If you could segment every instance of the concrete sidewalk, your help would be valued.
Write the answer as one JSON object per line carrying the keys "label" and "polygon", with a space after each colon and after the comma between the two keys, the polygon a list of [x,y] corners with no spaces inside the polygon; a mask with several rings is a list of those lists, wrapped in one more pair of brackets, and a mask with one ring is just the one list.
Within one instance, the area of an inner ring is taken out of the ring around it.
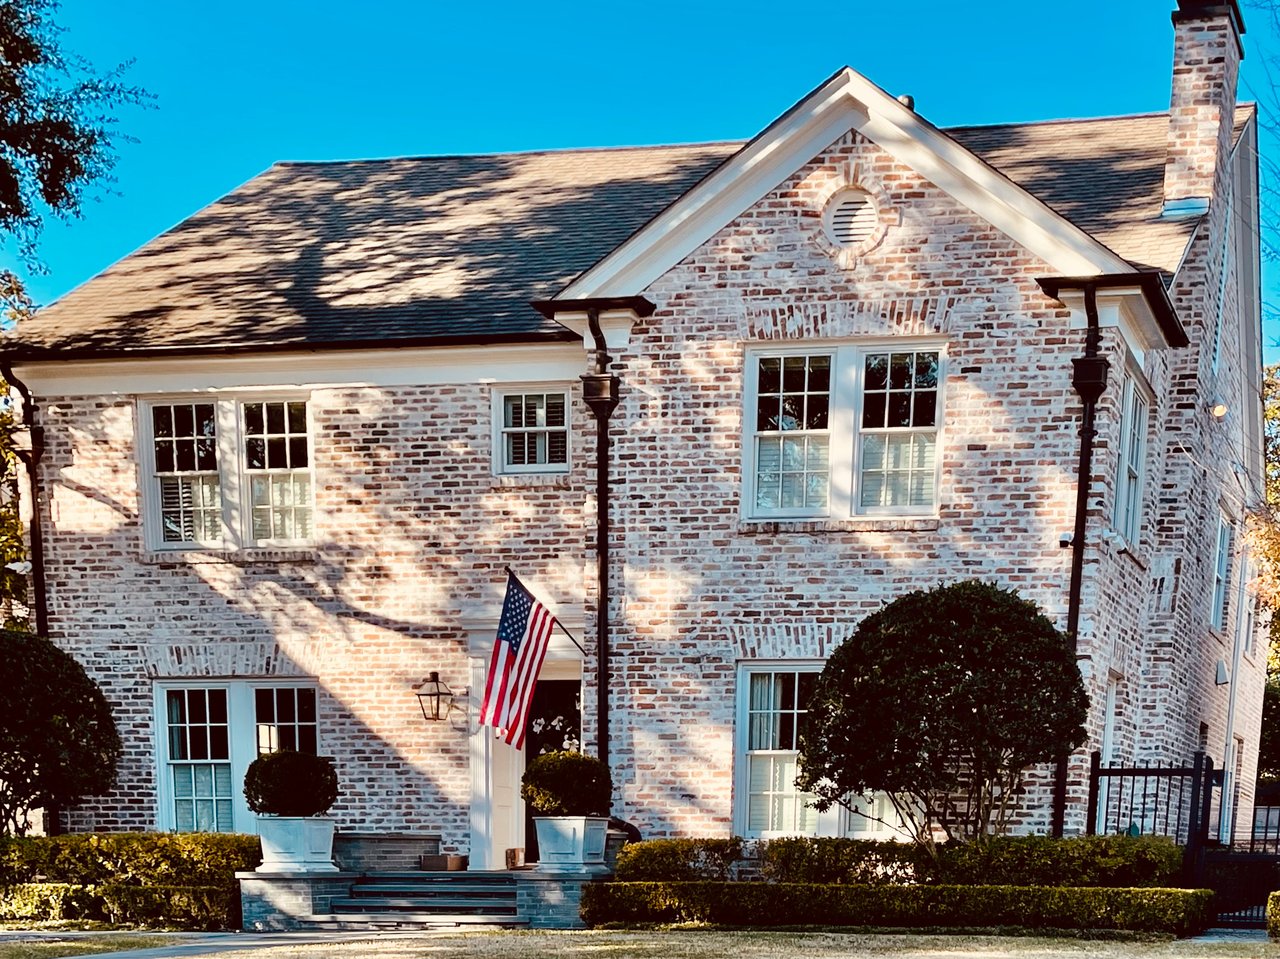
{"label": "concrete sidewalk", "polygon": [[0,942],[33,942],[67,940],[82,937],[100,938],[115,935],[131,937],[148,934],[167,936],[180,940],[163,946],[95,954],[113,959],[167,959],[179,957],[211,955],[226,952],[274,947],[353,942],[435,938],[456,935],[459,930],[442,930],[438,932],[283,932],[261,933],[228,932],[216,933],[193,933],[138,930],[117,931],[87,930],[46,931],[42,930],[22,931],[0,931]]}

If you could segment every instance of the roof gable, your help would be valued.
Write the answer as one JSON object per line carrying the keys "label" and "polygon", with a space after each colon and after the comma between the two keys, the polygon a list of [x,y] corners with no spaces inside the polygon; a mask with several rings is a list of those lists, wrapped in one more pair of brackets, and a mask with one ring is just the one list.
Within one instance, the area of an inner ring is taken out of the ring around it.
{"label": "roof gable", "polygon": [[820,86],[609,255],[568,285],[558,296],[566,300],[638,294],[851,128],[871,140],[1045,261],[1051,269],[1070,276],[1132,272],[1135,268],[1113,251],[848,66]]}

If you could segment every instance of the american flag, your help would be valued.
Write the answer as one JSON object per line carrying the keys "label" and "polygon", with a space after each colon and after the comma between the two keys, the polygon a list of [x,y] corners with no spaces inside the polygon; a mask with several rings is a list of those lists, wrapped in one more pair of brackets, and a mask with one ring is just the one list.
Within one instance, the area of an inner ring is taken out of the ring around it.
{"label": "american flag", "polygon": [[556,621],[550,612],[527,591],[514,574],[509,572],[505,599],[487,677],[479,723],[496,727],[507,743],[521,750],[525,738],[526,722],[536,683]]}

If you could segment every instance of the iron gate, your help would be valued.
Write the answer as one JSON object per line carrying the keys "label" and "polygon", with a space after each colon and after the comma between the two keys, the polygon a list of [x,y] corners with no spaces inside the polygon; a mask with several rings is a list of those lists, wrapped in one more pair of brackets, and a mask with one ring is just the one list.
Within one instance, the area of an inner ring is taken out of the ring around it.
{"label": "iron gate", "polygon": [[1171,837],[1184,848],[1184,885],[1214,890],[1218,926],[1264,927],[1267,895],[1280,885],[1280,817],[1266,819],[1260,829],[1256,817],[1249,841],[1232,846],[1209,839],[1214,809],[1214,789],[1224,786],[1224,774],[1203,751],[1196,753],[1191,766],[1156,765],[1144,767],[1102,766],[1099,752],[1091,754],[1087,834],[1161,835]]}

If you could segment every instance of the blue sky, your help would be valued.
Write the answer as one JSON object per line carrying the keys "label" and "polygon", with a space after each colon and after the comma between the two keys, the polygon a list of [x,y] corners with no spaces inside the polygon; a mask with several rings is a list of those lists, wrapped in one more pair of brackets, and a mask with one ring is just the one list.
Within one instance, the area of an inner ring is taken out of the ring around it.
{"label": "blue sky", "polygon": [[[457,2],[229,0],[192,4],[155,0],[64,0],[57,19],[67,30],[63,43],[104,69],[133,58],[130,79],[156,95],[155,109],[125,111],[122,127],[140,142],[122,144],[113,190],[88,203],[82,220],[48,225],[39,252],[49,272],[27,278],[37,303],[50,301],[276,161],[697,141],[751,136],[846,62],[893,93],[912,93],[920,113],[941,126],[1162,110],[1168,107],[1174,0],[1078,0],[1074,4],[919,0],[910,4],[857,1],[834,5],[736,2],[555,3]],[[1262,65],[1252,46],[1265,40],[1260,14],[1246,38],[1245,87]]]}

